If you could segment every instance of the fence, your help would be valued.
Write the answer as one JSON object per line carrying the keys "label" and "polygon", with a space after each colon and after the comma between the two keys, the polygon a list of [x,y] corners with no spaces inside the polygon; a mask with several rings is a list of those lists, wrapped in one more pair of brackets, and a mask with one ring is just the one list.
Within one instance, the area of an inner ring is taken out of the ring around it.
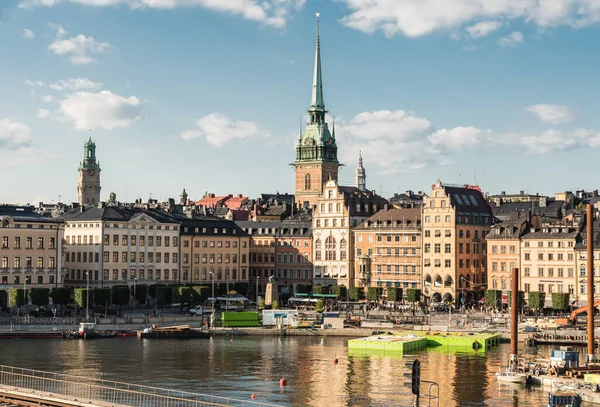
{"label": "fence", "polygon": [[109,403],[114,406],[174,407],[234,406],[249,407],[281,407],[274,404],[240,400],[229,398],[153,387],[134,384],[47,372],[0,365],[0,385],[6,387],[14,387],[33,390],[51,394],[55,397],[60,396],[73,399]]}

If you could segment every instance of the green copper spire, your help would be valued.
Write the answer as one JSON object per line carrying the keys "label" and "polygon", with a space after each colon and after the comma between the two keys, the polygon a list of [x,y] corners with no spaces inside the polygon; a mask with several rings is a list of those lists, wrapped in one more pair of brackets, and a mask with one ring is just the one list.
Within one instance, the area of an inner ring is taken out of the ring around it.
{"label": "green copper spire", "polygon": [[84,158],[81,167],[83,169],[100,169],[99,164],[96,160],[95,149],[96,151],[96,145],[92,140],[90,136],[88,141],[84,144]]}
{"label": "green copper spire", "polygon": [[317,13],[317,29],[315,58],[314,69],[313,82],[311,103],[310,110],[319,111],[324,111],[325,109],[323,98],[322,79],[321,65],[320,48],[320,13]]}

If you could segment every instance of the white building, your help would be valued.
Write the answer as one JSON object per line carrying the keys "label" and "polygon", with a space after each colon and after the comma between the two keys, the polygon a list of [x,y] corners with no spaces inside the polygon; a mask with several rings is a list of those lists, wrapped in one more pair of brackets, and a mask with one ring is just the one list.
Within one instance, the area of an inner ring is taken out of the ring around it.
{"label": "white building", "polygon": [[90,286],[101,287],[109,287],[113,285],[132,285],[137,278],[137,284],[168,283],[179,283],[179,223],[167,212],[161,209],[124,206],[107,206],[100,204],[94,207],[76,208],[64,214],[65,224],[65,238],[68,249],[66,264],[69,270],[68,284],[82,286],[86,284],[88,276]]}

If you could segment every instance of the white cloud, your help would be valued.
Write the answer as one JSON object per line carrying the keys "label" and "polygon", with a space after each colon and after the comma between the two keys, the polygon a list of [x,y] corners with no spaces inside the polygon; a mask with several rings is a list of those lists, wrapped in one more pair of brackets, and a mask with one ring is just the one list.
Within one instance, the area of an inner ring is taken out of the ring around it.
{"label": "white cloud", "polygon": [[510,34],[509,35],[502,38],[498,41],[499,45],[506,47],[509,46],[514,46],[523,42],[523,36],[521,32],[514,32]]}
{"label": "white cloud", "polygon": [[112,46],[107,42],[100,42],[90,36],[87,36],[80,34],[70,38],[64,38],[67,33],[60,25],[54,27],[57,29],[57,34],[55,40],[47,47],[57,55],[68,55],[71,62],[75,64],[82,65],[92,63],[96,61],[92,54],[101,54],[107,52]]}
{"label": "white cloud", "polygon": [[471,127],[459,127],[452,129],[443,129],[437,130],[427,119],[418,117],[411,113],[401,110],[393,111],[384,110],[372,112],[363,112],[346,122],[339,118],[336,122],[336,137],[339,145],[344,145],[344,149],[339,149],[342,161],[355,163],[358,151],[361,150],[365,159],[375,166],[380,173],[392,174],[404,172],[411,172],[425,167],[432,164],[438,164],[447,161],[447,155],[456,152],[476,146],[480,143],[483,135],[490,132]]}
{"label": "white cloud", "polygon": [[24,29],[23,34],[22,34],[24,38],[29,39],[33,39],[35,36],[35,32],[29,29]]}
{"label": "white cloud", "polygon": [[38,111],[38,118],[42,119],[47,118],[51,116],[51,112],[49,110],[45,109],[41,109],[39,110]]}
{"label": "white cloud", "polygon": [[534,24],[539,27],[552,27],[563,26],[580,27],[600,23],[600,0],[557,0],[553,1],[531,0],[391,0],[334,0],[347,6],[351,13],[341,19],[343,24],[366,33],[372,33],[379,30],[389,36],[401,34],[411,37],[418,37],[438,31],[450,31],[467,24],[472,25],[481,21],[494,20],[520,20]]}
{"label": "white cloud", "polygon": [[121,127],[127,127],[142,119],[144,112],[144,103],[135,96],[125,97],[115,94],[109,91],[103,91],[96,93],[81,91],[67,95],[64,99],[57,102],[60,104],[59,111],[46,116],[47,117],[51,116],[59,120],[72,122],[77,130],[100,129],[110,130]]}
{"label": "white cloud", "polygon": [[569,107],[564,105],[544,104],[535,104],[537,105],[532,105],[525,108],[525,111],[533,113],[542,121],[551,123],[556,124],[569,122],[573,120],[573,113]]}
{"label": "white cloud", "polygon": [[435,146],[448,149],[452,151],[459,151],[468,148],[476,147],[478,145],[483,141],[481,136],[490,135],[492,130],[484,130],[471,126],[469,127],[458,127],[451,129],[442,129],[435,132],[428,137],[428,140]]}
{"label": "white cloud", "polygon": [[60,91],[85,90],[94,90],[102,87],[102,83],[97,83],[90,80],[84,77],[79,77],[66,80],[60,80],[57,82],[50,84],[49,87],[54,90]]}
{"label": "white cloud", "polygon": [[45,85],[45,83],[41,81],[36,81],[26,80],[23,82],[29,86],[34,87],[44,87]]}
{"label": "white cloud", "polygon": [[30,145],[31,141],[30,128],[25,124],[18,122],[14,122],[7,119],[2,119],[0,122],[0,149],[6,149],[13,150]]}
{"label": "white cloud", "polygon": [[62,3],[73,3],[96,7],[125,5],[133,9],[149,8],[162,9],[170,9],[178,7],[200,7],[216,11],[240,16],[247,20],[254,21],[270,26],[280,28],[285,27],[289,14],[294,10],[298,10],[304,7],[306,0],[192,0],[22,0],[20,7],[25,8],[31,8],[37,6],[52,6]]}
{"label": "white cloud", "polygon": [[269,134],[262,131],[256,122],[240,121],[235,121],[223,114],[219,113],[212,113],[201,118],[196,121],[196,129],[184,131],[180,136],[185,140],[200,137],[205,138],[208,143],[220,148],[229,142],[245,140],[253,138],[269,138]]}
{"label": "white cloud", "polygon": [[54,97],[51,95],[45,95],[44,97],[43,95],[42,101],[45,103],[50,103],[54,101]]}
{"label": "white cloud", "polygon": [[21,147],[12,151],[4,151],[0,149],[0,168],[11,168],[29,165],[41,164],[48,160],[56,157],[56,154],[46,151],[34,146],[24,146],[26,147]]}
{"label": "white cloud", "polygon": [[507,138],[513,143],[524,147],[527,152],[544,154],[552,152],[563,151],[567,151],[579,148],[594,148],[600,146],[600,133],[587,129],[580,128],[564,132],[552,129],[539,134],[509,134]]}
{"label": "white cloud", "polygon": [[502,26],[502,23],[497,21],[484,21],[468,27],[466,27],[466,30],[472,38],[477,38],[484,37],[488,35]]}

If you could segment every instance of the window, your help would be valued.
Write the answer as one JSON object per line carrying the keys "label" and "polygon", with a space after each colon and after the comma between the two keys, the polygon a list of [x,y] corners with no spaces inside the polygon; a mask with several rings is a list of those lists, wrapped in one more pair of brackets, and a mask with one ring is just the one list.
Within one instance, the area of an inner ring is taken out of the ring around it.
{"label": "window", "polygon": [[[110,236],[107,234],[105,234],[104,237],[104,245],[107,246],[109,245],[110,240]],[[78,241],[80,237],[81,236],[78,236]],[[79,242],[78,243],[79,245]]]}
{"label": "window", "polygon": [[447,243],[445,245],[445,253],[447,254],[451,253],[451,244]]}
{"label": "window", "polygon": [[441,244],[437,243],[434,246],[434,252],[436,253],[440,253],[441,251]]}
{"label": "window", "polygon": [[126,235],[122,235],[122,246],[127,246],[128,244],[128,236]]}
{"label": "window", "polygon": [[32,241],[33,241],[32,237],[27,237],[26,240],[26,249],[31,249],[33,248],[33,244]]}
{"label": "window", "polygon": [[114,253],[113,251],[113,262],[118,262],[119,254],[119,253],[115,251]]}
{"label": "window", "polygon": [[39,249],[43,249],[44,247],[44,238],[42,237],[38,237],[37,242],[37,248]]}
{"label": "window", "polygon": [[542,268],[538,268],[538,276],[540,277],[544,277],[544,269]]}
{"label": "window", "polygon": [[525,260],[529,261],[530,259],[530,253],[525,253],[524,256]]}
{"label": "window", "polygon": [[429,238],[430,236],[430,230],[426,230],[425,233],[425,237]]}
{"label": "window", "polygon": [[305,181],[304,190],[311,190],[311,176],[310,174],[306,174],[305,177]]}
{"label": "window", "polygon": [[333,236],[329,236],[326,240],[325,245],[325,260],[336,260],[336,242],[334,237]]}
{"label": "window", "polygon": [[424,252],[426,253],[430,253],[430,245],[429,243],[425,243],[424,248]]}

